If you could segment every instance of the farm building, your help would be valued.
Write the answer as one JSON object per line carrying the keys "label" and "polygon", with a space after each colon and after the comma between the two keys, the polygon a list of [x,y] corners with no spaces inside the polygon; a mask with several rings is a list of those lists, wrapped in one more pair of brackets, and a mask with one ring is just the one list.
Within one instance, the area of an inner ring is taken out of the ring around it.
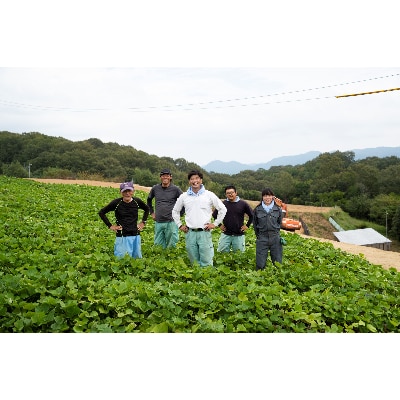
{"label": "farm building", "polygon": [[364,228],[366,229],[361,229],[333,232],[333,233],[339,242],[370,247],[378,248],[384,250],[390,250],[391,241],[387,238],[371,228]]}

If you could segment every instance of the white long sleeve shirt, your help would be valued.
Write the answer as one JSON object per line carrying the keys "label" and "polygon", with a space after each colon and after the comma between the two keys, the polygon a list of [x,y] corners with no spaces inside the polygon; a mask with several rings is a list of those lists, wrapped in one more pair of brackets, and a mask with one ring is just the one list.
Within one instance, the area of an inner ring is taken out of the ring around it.
{"label": "white long sleeve shirt", "polygon": [[203,228],[206,224],[211,223],[213,208],[217,209],[218,211],[217,219],[212,223],[215,225],[221,224],[226,214],[227,210],[223,202],[212,192],[204,189],[204,192],[193,195],[190,195],[186,192],[179,196],[172,211],[172,217],[179,228],[182,224],[180,218],[180,212],[183,207],[185,208],[185,223],[188,228],[196,229]]}

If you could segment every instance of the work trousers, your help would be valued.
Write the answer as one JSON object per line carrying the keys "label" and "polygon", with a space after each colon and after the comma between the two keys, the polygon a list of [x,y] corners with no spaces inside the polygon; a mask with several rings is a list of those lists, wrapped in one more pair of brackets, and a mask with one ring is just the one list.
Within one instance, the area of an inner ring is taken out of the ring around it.
{"label": "work trousers", "polygon": [[221,235],[219,239],[217,251],[220,252],[229,252],[232,247],[233,252],[238,250],[244,253],[245,249],[245,235],[240,235],[236,236],[232,235],[227,235],[223,233],[221,233]]}
{"label": "work trousers", "polygon": [[155,222],[155,228],[154,245],[161,245],[164,249],[176,247],[179,238],[178,229],[176,222],[173,221],[169,222]]}
{"label": "work trousers", "polygon": [[185,235],[185,240],[186,248],[191,264],[197,263],[201,266],[212,266],[213,262],[214,250],[211,231],[195,231],[190,229]]}
{"label": "work trousers", "polygon": [[114,255],[120,258],[124,257],[127,253],[131,258],[142,258],[141,247],[141,238],[139,234],[135,236],[117,237],[116,236],[114,246]]}
{"label": "work trousers", "polygon": [[272,262],[275,266],[275,262],[282,263],[283,250],[282,245],[280,242],[280,236],[279,232],[275,232],[269,233],[260,234],[256,241],[256,270],[265,269],[266,264],[269,252],[270,253]]}

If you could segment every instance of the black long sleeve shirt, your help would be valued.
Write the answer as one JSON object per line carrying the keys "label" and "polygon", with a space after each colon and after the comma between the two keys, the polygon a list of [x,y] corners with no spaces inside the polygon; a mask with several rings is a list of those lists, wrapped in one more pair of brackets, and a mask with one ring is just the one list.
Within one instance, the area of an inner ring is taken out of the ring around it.
{"label": "black long sleeve shirt", "polygon": [[[244,218],[245,214],[248,215],[247,227],[251,226],[253,219],[253,212],[251,208],[247,202],[241,199],[236,202],[232,202],[225,199],[223,202],[227,209],[227,212],[223,221],[224,226],[226,227],[225,234],[238,236],[245,234],[241,230],[241,228],[244,224]],[[214,210],[213,215],[214,220],[218,216],[218,211]]]}
{"label": "black long sleeve shirt", "polygon": [[115,211],[116,224],[122,226],[122,231],[117,231],[115,236],[135,236],[139,234],[137,227],[138,219],[138,210],[142,208],[143,212],[142,222],[146,222],[149,214],[149,208],[140,198],[132,197],[132,201],[128,203],[124,202],[122,198],[118,198],[113,200],[106,206],[99,211],[99,216],[109,228],[112,224],[109,220],[106,214],[111,211]]}

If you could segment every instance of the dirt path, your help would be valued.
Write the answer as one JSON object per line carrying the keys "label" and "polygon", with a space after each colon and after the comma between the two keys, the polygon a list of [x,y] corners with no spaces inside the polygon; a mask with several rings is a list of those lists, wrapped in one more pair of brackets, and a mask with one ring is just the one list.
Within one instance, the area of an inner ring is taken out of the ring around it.
{"label": "dirt path", "polygon": [[[58,179],[41,179],[31,178],[31,180],[32,180],[43,183],[62,184],[74,184],[94,186],[109,187],[119,189],[119,187],[120,183],[110,182],[97,181],[81,180]],[[135,184],[134,185],[135,190],[138,190],[143,191],[148,193],[149,192],[151,188],[150,187],[146,187]]]}
{"label": "dirt path", "polygon": [[[316,237],[311,237],[322,242],[327,242],[332,243],[334,247],[355,255],[363,255],[370,263],[381,266],[386,269],[393,267],[399,271],[400,271],[400,253],[396,252],[382,250],[370,247],[354,245]],[[76,180],[52,179],[32,179],[33,180],[44,183],[69,184],[76,184],[96,186],[119,188],[119,183],[98,181]],[[331,209],[328,207],[318,207],[294,205],[289,205],[291,213],[316,213],[327,212]],[[135,189],[149,193],[151,187],[146,187],[135,184]],[[302,237],[307,238],[311,238],[308,235],[301,234]]]}

